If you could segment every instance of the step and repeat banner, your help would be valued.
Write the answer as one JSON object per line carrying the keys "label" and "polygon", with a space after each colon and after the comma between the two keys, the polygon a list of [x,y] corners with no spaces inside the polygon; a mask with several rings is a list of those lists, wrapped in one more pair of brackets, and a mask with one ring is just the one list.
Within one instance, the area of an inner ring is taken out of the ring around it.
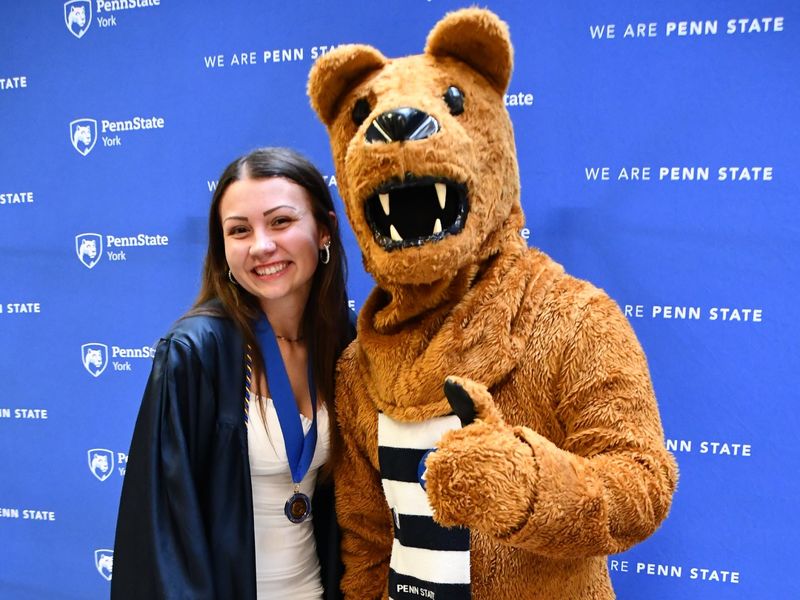
{"label": "step and repeat banner", "polygon": [[[800,5],[793,1],[494,1],[485,3],[509,23],[515,47],[515,72],[505,100],[515,127],[527,223],[522,235],[577,275],[607,290],[628,316],[647,352],[669,446],[679,462],[681,477],[670,516],[653,538],[608,562],[619,599],[707,599],[800,598],[794,542],[800,532],[798,512],[798,339],[800,148]],[[113,573],[113,535],[131,433],[157,340],[192,303],[199,286],[207,210],[219,173],[231,159],[261,145],[287,145],[301,150],[321,168],[341,210],[325,131],[308,105],[306,77],[314,60],[341,43],[369,42],[389,57],[421,52],[432,24],[462,3],[438,0],[299,2],[248,0],[32,0],[3,2],[0,44],[0,599],[106,598]],[[372,286],[349,228],[345,226],[351,302],[357,311]]]}

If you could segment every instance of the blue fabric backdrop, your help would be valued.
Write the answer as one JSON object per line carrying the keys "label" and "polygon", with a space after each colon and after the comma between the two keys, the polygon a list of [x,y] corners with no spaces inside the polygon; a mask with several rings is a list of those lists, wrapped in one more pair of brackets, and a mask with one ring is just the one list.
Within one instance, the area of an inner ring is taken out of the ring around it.
{"label": "blue fabric backdrop", "polygon": [[[496,1],[486,3],[510,24],[517,62],[507,101],[516,132],[529,242],[547,251],[570,272],[606,289],[627,313],[648,355],[669,445],[679,461],[682,476],[671,515],[656,535],[631,551],[608,560],[620,599],[800,598],[794,550],[798,521],[796,375],[800,370],[798,346],[798,199],[800,5],[789,0],[558,2]],[[329,178],[333,173],[327,138],[305,95],[306,78],[313,59],[339,43],[366,42],[390,56],[420,52],[431,25],[461,3],[439,0],[306,2],[137,0],[4,1],[0,30],[0,497],[0,598],[104,598],[108,593],[116,511],[130,437],[155,342],[190,305],[198,288],[208,202],[218,174],[232,158],[260,145],[289,145],[306,153]],[[371,286],[349,228],[345,237],[352,269],[348,289],[357,310]]]}

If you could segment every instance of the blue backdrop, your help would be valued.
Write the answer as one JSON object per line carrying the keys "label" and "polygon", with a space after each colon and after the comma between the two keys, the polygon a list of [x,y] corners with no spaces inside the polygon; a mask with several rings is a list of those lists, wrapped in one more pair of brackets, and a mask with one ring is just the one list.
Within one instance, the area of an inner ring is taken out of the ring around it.
{"label": "blue backdrop", "polygon": [[[669,445],[680,463],[681,479],[671,515],[656,535],[631,551],[608,560],[620,599],[800,598],[794,550],[798,524],[796,373],[798,361],[798,217],[800,129],[800,5],[790,0],[729,1],[497,2],[487,4],[510,24],[517,62],[507,101],[516,132],[529,242],[547,251],[570,272],[605,288],[627,313],[648,355]],[[191,304],[198,288],[207,209],[217,175],[232,158],[260,145],[298,147],[332,177],[328,140],[304,93],[312,60],[339,43],[372,43],[389,57],[420,52],[432,24],[461,3],[439,0],[306,2],[134,0],[4,1],[0,30],[0,536],[0,598],[103,598],[109,593],[116,512],[132,429],[156,341]],[[350,260],[349,294],[358,310],[371,286],[349,228],[345,237]]]}

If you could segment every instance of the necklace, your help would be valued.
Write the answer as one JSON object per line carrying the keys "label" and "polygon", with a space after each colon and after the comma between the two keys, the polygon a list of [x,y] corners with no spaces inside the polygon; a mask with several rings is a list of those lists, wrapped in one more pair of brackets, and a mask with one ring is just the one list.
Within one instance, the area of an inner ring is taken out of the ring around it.
{"label": "necklace", "polygon": [[293,338],[276,334],[275,333],[275,338],[289,342],[294,343],[296,343],[304,340],[304,336],[301,335],[295,338]]}

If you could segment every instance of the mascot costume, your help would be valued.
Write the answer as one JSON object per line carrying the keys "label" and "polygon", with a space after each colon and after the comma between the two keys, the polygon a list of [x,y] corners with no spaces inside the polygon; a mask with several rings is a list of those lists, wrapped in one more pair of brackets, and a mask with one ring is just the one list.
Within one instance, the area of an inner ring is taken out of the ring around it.
{"label": "mascot costume", "polygon": [[614,598],[605,556],[625,550],[653,533],[668,513],[677,478],[675,462],[664,446],[662,428],[644,354],[632,330],[616,304],[602,291],[565,273],[562,267],[520,238],[523,217],[513,131],[503,98],[512,72],[512,49],[506,25],[490,12],[470,8],[449,14],[432,29],[423,54],[390,60],[369,45],[345,45],[322,57],[312,68],[308,87],[312,105],[329,132],[340,193],[368,269],[377,284],[359,314],[357,338],[340,361],[336,396],[341,432],[337,472],[337,510],[342,528],[343,592],[351,599],[593,600]]}

